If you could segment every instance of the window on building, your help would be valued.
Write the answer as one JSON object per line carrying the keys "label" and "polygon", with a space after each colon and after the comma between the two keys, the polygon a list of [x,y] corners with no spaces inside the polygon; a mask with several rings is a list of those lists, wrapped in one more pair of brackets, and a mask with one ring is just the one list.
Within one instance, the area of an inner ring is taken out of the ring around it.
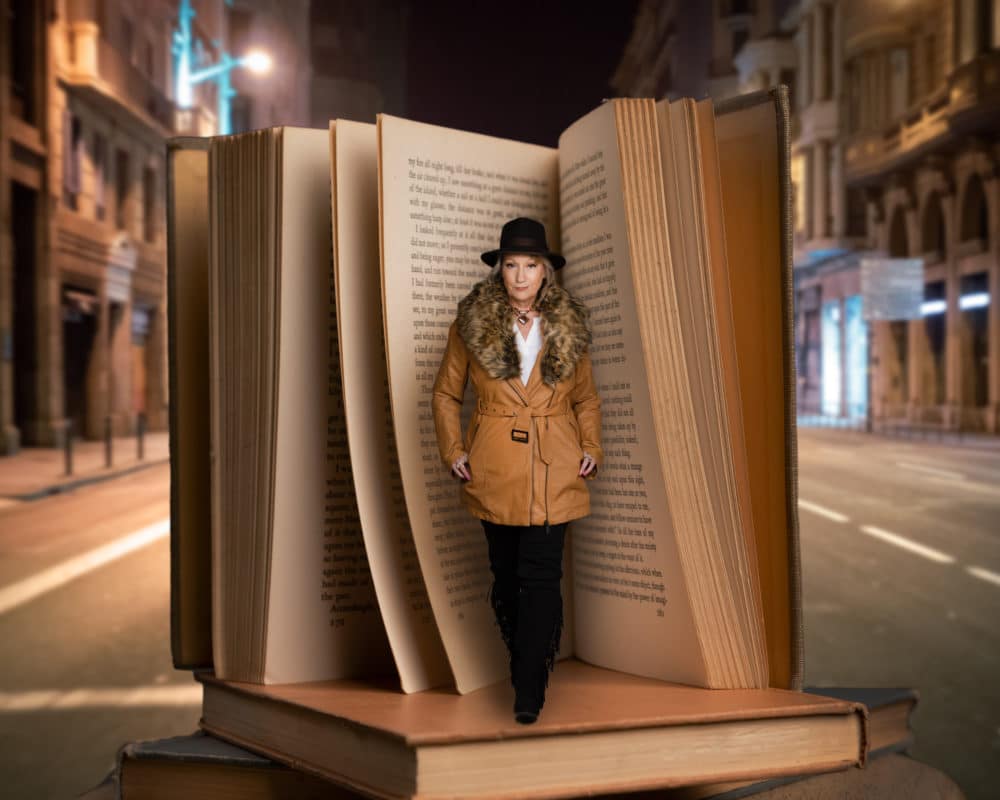
{"label": "window on building", "polygon": [[820,53],[824,67],[821,77],[822,79],[817,100],[828,100],[833,96],[832,88],[834,65],[834,32],[833,7],[829,4],[823,4],[817,9],[817,13],[821,14],[822,36],[819,45],[821,49]]}
{"label": "window on building", "polygon": [[116,202],[115,211],[115,225],[120,230],[126,229],[128,220],[129,174],[130,169],[128,152],[119,148],[116,152],[115,175],[115,198]]}
{"label": "window on building", "polygon": [[78,208],[78,197],[81,189],[82,167],[83,154],[82,149],[83,130],[81,120],[67,108],[63,115],[63,199],[66,206],[74,210]]}
{"label": "window on building", "polygon": [[99,220],[104,220],[106,215],[106,191],[105,187],[107,178],[107,142],[101,133],[95,131],[93,147],[94,181],[94,191],[95,217]]}
{"label": "window on building", "polygon": [[865,237],[867,233],[867,200],[863,189],[856,187],[847,187],[845,196],[846,206],[846,235],[850,237]]}
{"label": "window on building", "polygon": [[156,212],[156,174],[154,169],[150,167],[144,167],[142,184],[143,190],[143,236],[145,241],[152,243],[156,238],[155,216]]}
{"label": "window on building", "polygon": [[746,28],[739,28],[732,31],[732,54],[734,58],[747,41],[749,37],[749,30]]}
{"label": "window on building", "polygon": [[889,254],[891,258],[905,258],[909,257],[909,247],[904,213],[901,206],[896,206],[892,214],[889,229]]}
{"label": "window on building", "polygon": [[921,228],[921,250],[929,264],[943,260],[945,249],[945,221],[939,193],[935,191],[927,199],[923,212]]}
{"label": "window on building", "polygon": [[36,6],[35,0],[11,0],[6,14],[7,38],[10,48],[8,65],[10,72],[10,105],[13,115],[33,125],[38,125],[37,113],[36,90],[39,72],[38,49],[35,45],[36,25],[36,15],[41,13]]}
{"label": "window on building", "polygon": [[890,72],[889,101],[889,120],[896,120],[905,113],[910,103],[910,57],[909,50],[904,47],[896,47],[889,52]]}
{"label": "window on building", "polygon": [[960,233],[962,242],[977,241],[983,250],[988,249],[989,239],[988,208],[981,178],[977,175],[973,175],[967,182],[962,198],[960,218],[961,222]]}

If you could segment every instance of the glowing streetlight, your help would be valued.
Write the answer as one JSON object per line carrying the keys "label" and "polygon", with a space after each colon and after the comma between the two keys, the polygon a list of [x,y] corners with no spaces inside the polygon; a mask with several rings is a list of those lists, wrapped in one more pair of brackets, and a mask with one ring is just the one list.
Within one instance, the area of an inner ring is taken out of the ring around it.
{"label": "glowing streetlight", "polygon": [[252,72],[259,75],[267,74],[272,69],[272,60],[270,55],[265,52],[258,50],[254,50],[247,53],[241,60],[243,64]]}
{"label": "glowing streetlight", "polygon": [[193,104],[193,86],[206,80],[215,80],[218,84],[218,128],[220,134],[231,134],[231,99],[238,93],[231,87],[230,72],[237,67],[245,67],[255,74],[260,75],[268,73],[272,66],[271,55],[259,50],[253,50],[241,57],[235,59],[226,52],[222,51],[219,63],[197,70],[192,70],[192,54],[194,39],[191,29],[191,21],[195,15],[189,0],[181,0],[179,8],[179,25],[174,34],[173,52],[176,58],[176,100],[179,108],[191,108]]}

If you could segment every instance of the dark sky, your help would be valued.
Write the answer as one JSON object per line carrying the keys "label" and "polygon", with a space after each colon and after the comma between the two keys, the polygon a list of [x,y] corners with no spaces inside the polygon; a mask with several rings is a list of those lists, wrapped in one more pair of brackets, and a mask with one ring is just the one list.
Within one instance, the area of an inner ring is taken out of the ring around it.
{"label": "dark sky", "polygon": [[609,84],[631,30],[636,0],[591,3],[506,0],[461,3],[453,0],[419,0],[411,5],[407,62],[407,117],[417,120],[555,147],[561,131],[614,93]]}

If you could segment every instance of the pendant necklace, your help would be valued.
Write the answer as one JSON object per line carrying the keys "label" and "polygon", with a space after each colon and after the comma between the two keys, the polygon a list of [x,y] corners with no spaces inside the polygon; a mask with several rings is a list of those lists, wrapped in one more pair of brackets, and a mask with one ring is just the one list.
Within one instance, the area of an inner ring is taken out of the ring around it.
{"label": "pendant necklace", "polygon": [[522,310],[511,304],[511,308],[515,313],[516,318],[519,324],[526,325],[530,319],[528,313],[533,309]]}

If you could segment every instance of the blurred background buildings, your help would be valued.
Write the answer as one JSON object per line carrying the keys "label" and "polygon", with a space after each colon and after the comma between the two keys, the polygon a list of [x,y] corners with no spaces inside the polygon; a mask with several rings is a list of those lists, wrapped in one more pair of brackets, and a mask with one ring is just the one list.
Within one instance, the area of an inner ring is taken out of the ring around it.
{"label": "blurred background buildings", "polygon": [[[473,35],[482,4],[333,0],[0,0],[0,272],[0,454],[31,445],[59,446],[67,434],[92,439],[167,425],[164,205],[166,138],[177,135],[212,135],[226,126],[237,132],[279,124],[325,126],[333,116],[369,121],[382,111],[552,144],[559,130],[595,104],[583,70],[599,70],[618,95],[721,98],[783,82],[791,98],[797,364],[800,412],[828,419],[853,420],[873,418],[1000,434],[1000,308],[990,298],[1000,283],[1000,0],[715,0],[711,3],[647,0],[623,5],[623,22],[514,3],[508,13],[534,18],[542,35],[526,50],[491,18]],[[925,301],[921,320],[874,323],[871,338],[861,314],[859,259],[871,254],[924,259]],[[179,85],[180,20],[190,7],[190,73],[220,65],[232,67],[186,88]],[[271,72],[257,76],[237,60],[252,50],[270,57]],[[498,67],[489,79],[474,70],[481,61]],[[873,380],[868,387],[869,340]]]}
{"label": "blurred background buildings", "polygon": [[[227,113],[233,133],[275,125],[324,125],[334,116],[369,120],[388,107],[400,112],[403,55],[375,58],[380,52],[405,53],[404,49],[379,50],[387,37],[401,43],[406,4],[261,0],[152,0],[138,4],[119,0],[0,0],[0,227],[0,453],[11,454],[23,446],[60,446],[69,430],[85,440],[134,432],[142,416],[150,431],[167,427],[165,191],[165,142],[170,136],[220,133],[221,94],[229,88]],[[256,50],[267,54],[272,68],[261,78],[239,64],[189,87],[191,104],[182,104],[178,70],[179,29],[184,11],[190,10],[190,75]]]}
{"label": "blurred background buildings", "polygon": [[[684,3],[643,1],[638,11],[635,29],[613,82],[622,95],[722,97],[783,83],[789,85],[791,106],[797,366],[800,413],[848,421],[866,418],[869,395],[875,422],[938,426],[946,429],[1000,433],[1000,309],[992,297],[1000,283],[1000,4],[994,0],[802,0],[719,0],[694,11]],[[860,258],[873,255],[924,259],[924,300],[921,319],[872,323],[872,392],[867,385],[869,333],[861,314]]]}

